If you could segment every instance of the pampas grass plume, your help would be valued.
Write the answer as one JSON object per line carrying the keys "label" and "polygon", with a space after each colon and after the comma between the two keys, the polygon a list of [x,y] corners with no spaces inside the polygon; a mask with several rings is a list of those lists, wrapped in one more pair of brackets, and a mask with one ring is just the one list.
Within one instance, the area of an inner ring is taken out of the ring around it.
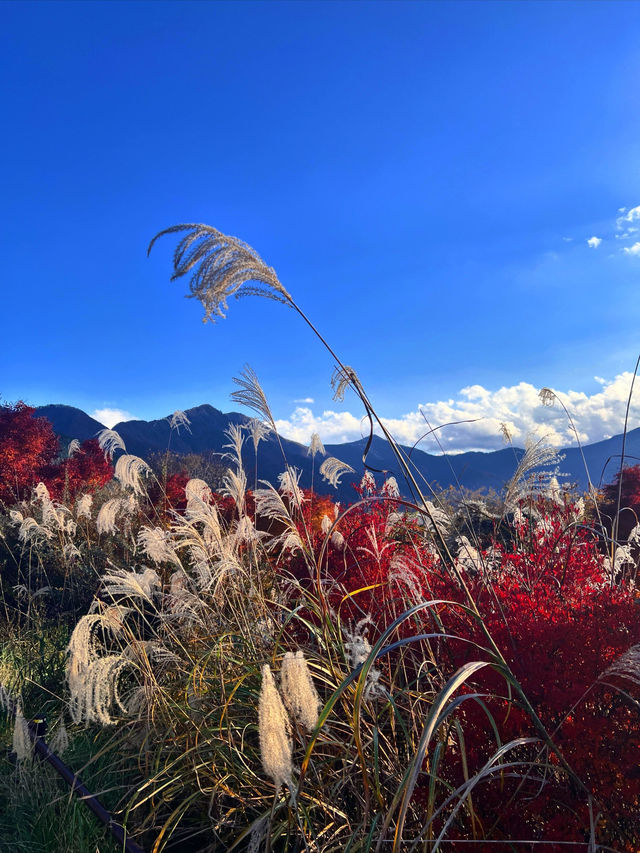
{"label": "pampas grass plume", "polygon": [[281,672],[281,690],[284,702],[293,717],[310,732],[314,729],[318,721],[318,712],[320,700],[314,684],[306,661],[303,653],[300,649],[295,655],[291,652],[287,652],[283,660]]}
{"label": "pampas grass plume", "polygon": [[32,745],[27,722],[23,714],[22,708],[20,703],[18,703],[15,718],[12,746],[17,758],[18,762],[26,762],[31,760],[33,752]]}
{"label": "pampas grass plume", "polygon": [[262,682],[259,700],[259,732],[261,756],[264,770],[273,780],[277,789],[284,783],[293,791],[292,744],[290,733],[290,723],[284,706],[276,685],[269,665],[265,664],[262,668]]}

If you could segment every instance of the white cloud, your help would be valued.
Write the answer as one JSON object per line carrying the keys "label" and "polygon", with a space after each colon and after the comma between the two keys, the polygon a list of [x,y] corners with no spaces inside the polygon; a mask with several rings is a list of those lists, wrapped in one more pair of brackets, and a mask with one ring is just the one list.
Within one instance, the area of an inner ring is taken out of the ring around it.
{"label": "white cloud", "polygon": [[[556,447],[575,446],[575,436],[561,406],[545,407],[540,404],[537,388],[528,383],[521,383],[493,391],[477,384],[460,390],[454,399],[423,404],[414,411],[395,418],[383,418],[385,425],[402,444],[412,445],[433,428],[443,427],[419,443],[422,450],[434,453],[440,453],[437,437],[442,448],[450,453],[472,450],[494,450],[504,447],[499,424],[506,423],[515,444],[522,446],[529,433],[543,435]],[[576,391],[556,392],[573,417],[581,442],[591,443],[623,431],[626,404],[632,377],[630,372],[619,374],[612,382],[597,378],[602,387],[591,395]],[[367,431],[367,420],[349,412],[325,411],[317,415],[308,407],[297,407],[289,417],[276,422],[281,435],[307,445],[312,433],[318,431],[324,443],[338,443],[360,439]],[[630,428],[640,425],[640,389],[631,404]]]}
{"label": "white cloud", "polygon": [[593,236],[587,240],[587,243],[590,248],[592,248],[596,249],[602,242],[602,238],[598,238],[597,236]]}
{"label": "white cloud", "polygon": [[112,408],[103,408],[101,409],[97,409],[90,414],[91,417],[103,424],[107,427],[111,428],[121,421],[137,420],[136,416],[124,410]]}
{"label": "white cloud", "polygon": [[562,239],[565,242],[573,242],[573,237],[567,236],[563,236]]}
{"label": "white cloud", "polygon": [[314,398],[308,397],[304,398],[294,400],[295,403],[302,404],[311,404],[315,403]]}
{"label": "white cloud", "polygon": [[626,208],[618,209],[621,214],[616,221],[618,229],[623,229],[625,221],[630,223],[639,220],[640,220],[640,205],[632,208],[627,211]]}
{"label": "white cloud", "polygon": [[640,242],[636,242],[630,247],[624,247],[623,250],[626,254],[634,256],[640,256]]}

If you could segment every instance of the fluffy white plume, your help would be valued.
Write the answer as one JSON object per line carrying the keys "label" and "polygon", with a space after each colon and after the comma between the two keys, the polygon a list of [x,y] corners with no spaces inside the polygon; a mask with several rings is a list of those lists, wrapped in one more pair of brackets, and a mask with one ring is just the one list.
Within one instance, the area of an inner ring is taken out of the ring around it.
{"label": "fluffy white plume", "polygon": [[67,457],[71,458],[77,453],[84,453],[81,449],[81,442],[77,439],[73,439],[69,444],[67,450]]}
{"label": "fluffy white plume", "polygon": [[310,444],[308,448],[307,455],[311,455],[313,459],[319,452],[322,456],[326,456],[326,452],[324,446],[318,433],[314,432],[311,437]]}
{"label": "fluffy white plume", "polygon": [[176,410],[171,417],[167,418],[171,430],[175,430],[179,433],[180,427],[185,427],[190,433],[190,420],[184,411]]}
{"label": "fluffy white plume", "polygon": [[365,493],[370,494],[376,491],[376,484],[375,479],[372,473],[367,470],[363,476],[360,485],[360,489]]}
{"label": "fluffy white plume", "polygon": [[256,510],[256,515],[275,520],[285,526],[284,534],[271,540],[273,545],[279,545],[283,548],[294,550],[304,548],[295,523],[290,511],[281,494],[269,484],[265,483],[268,488],[256,490],[254,494]]}
{"label": "fluffy white plume", "polygon": [[383,485],[382,490],[388,497],[393,498],[397,498],[400,496],[400,492],[398,484],[396,478],[393,476],[389,476]]}
{"label": "fluffy white plume", "polygon": [[142,458],[129,454],[123,454],[117,460],[114,473],[115,478],[120,482],[122,486],[131,488],[135,494],[144,494],[144,489],[141,480],[142,476],[148,477],[152,472],[150,467]]}
{"label": "fluffy white plume", "polygon": [[101,448],[106,458],[111,460],[116,450],[121,450],[126,452],[126,447],[123,440],[117,431],[105,428],[99,432],[97,436],[100,448]]}
{"label": "fluffy white plume", "polygon": [[[366,626],[372,622],[371,617],[365,617],[358,622],[351,633],[343,629],[347,641],[344,646],[347,662],[351,669],[355,669],[366,661],[372,651],[372,647],[367,638],[367,630]],[[374,698],[385,694],[385,690],[379,682],[381,671],[372,666],[368,672],[363,697],[368,698]]]}
{"label": "fluffy white plume", "polygon": [[33,517],[27,517],[21,522],[19,530],[19,539],[26,544],[33,543],[47,539],[52,539],[53,535],[52,531],[40,524]]}
{"label": "fluffy white plume", "polygon": [[60,716],[57,726],[49,744],[51,750],[59,756],[62,756],[67,750],[69,746],[70,740],[68,732],[64,722],[63,716]]}
{"label": "fluffy white plume", "polygon": [[231,423],[224,433],[229,439],[229,443],[222,445],[226,448],[230,448],[231,453],[223,454],[227,457],[231,458],[238,468],[242,468],[242,449],[245,438],[244,429],[240,424]]}
{"label": "fluffy white plume", "polygon": [[117,498],[113,498],[105,502],[99,510],[96,520],[96,527],[98,534],[108,534],[113,535],[116,531],[116,520],[119,513],[123,508],[121,499]]}
{"label": "fluffy white plume", "polygon": [[340,531],[336,530],[335,529],[331,537],[331,542],[333,546],[336,550],[343,550],[345,542],[344,537]]}
{"label": "fluffy white plume", "polygon": [[300,649],[295,655],[291,652],[286,653],[282,663],[281,674],[281,691],[284,702],[292,716],[310,732],[314,729],[318,721],[318,711],[320,703],[320,699],[314,684],[306,661],[303,653]]}
{"label": "fluffy white plume", "polygon": [[261,756],[264,770],[273,780],[277,789],[285,783],[293,791],[292,743],[290,733],[290,723],[284,706],[278,691],[269,665],[265,664],[262,668],[262,681],[259,699],[259,732]]}
{"label": "fluffy white plume", "polygon": [[196,478],[192,478],[185,484],[185,494],[188,503],[192,499],[196,499],[199,501],[210,501],[212,494],[209,485],[204,480]]}
{"label": "fluffy white plume", "polygon": [[79,519],[83,517],[90,518],[91,516],[91,509],[93,502],[93,496],[90,494],[84,494],[76,501],[75,506],[76,517]]}
{"label": "fluffy white plume", "polygon": [[299,484],[300,477],[302,472],[294,467],[287,465],[286,471],[280,474],[278,478],[281,492],[292,501],[297,508],[300,509],[305,498]]}
{"label": "fluffy white plume", "polygon": [[228,469],[223,481],[223,494],[232,498],[240,514],[244,513],[245,502],[245,498],[247,487],[247,480],[243,469],[240,467],[235,471]]}
{"label": "fluffy white plume", "polygon": [[17,758],[18,762],[22,763],[29,762],[33,755],[33,744],[29,732],[27,722],[23,714],[21,703],[18,702],[15,716],[12,745]]}
{"label": "fluffy white plume", "polygon": [[91,613],[80,618],[73,631],[67,648],[66,677],[70,693],[69,710],[72,720],[77,723],[82,721],[91,698],[88,675],[93,663],[98,660],[100,645],[97,634],[99,628],[116,635],[124,629],[122,618],[128,609],[117,606],[105,608],[104,613]]}
{"label": "fluffy white plume", "polygon": [[138,534],[138,545],[144,552],[147,556],[157,564],[164,563],[171,563],[181,568],[181,564],[174,549],[170,533],[166,530],[159,527],[142,526]]}
{"label": "fluffy white plume", "polygon": [[140,573],[123,569],[118,569],[102,577],[102,583],[104,594],[116,600],[121,597],[132,599],[137,598],[152,604],[160,589],[160,578],[155,570],[147,568]]}
{"label": "fluffy white plume", "polygon": [[349,465],[341,461],[334,457],[328,457],[322,464],[319,469],[322,476],[327,481],[333,486],[337,488],[339,484],[341,476],[346,473],[355,473],[354,469]]}

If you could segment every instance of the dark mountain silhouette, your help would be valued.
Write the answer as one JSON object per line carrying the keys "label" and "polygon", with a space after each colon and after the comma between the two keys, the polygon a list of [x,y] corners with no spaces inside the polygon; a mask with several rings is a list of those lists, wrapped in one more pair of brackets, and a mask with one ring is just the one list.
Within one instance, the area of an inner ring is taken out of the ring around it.
{"label": "dark mountain silhouette", "polygon": [[45,417],[53,424],[54,430],[60,439],[65,442],[77,439],[82,442],[87,439],[95,437],[97,432],[104,429],[104,425],[92,418],[83,411],[75,407],[59,404],[52,404],[36,408],[36,416]]}
{"label": "dark mountain silhouette", "polygon": [[[207,404],[186,411],[190,421],[190,429],[171,430],[168,419],[149,421],[125,421],[114,426],[125,442],[128,452],[145,458],[151,454],[170,450],[182,454],[211,452],[224,453],[229,440],[224,431],[231,423],[246,424],[251,418],[238,412],[224,413]],[[507,448],[491,452],[468,452],[446,457],[432,455],[418,449],[411,450],[411,460],[417,470],[417,480],[444,488],[460,485],[470,489],[500,489],[512,475],[524,451],[520,448]],[[338,492],[320,478],[317,470],[322,460],[316,456],[314,484],[318,492],[336,495],[341,500],[353,500],[355,493],[351,484],[359,482],[364,472],[362,457],[366,444],[366,438],[354,442],[326,445],[327,456],[335,456],[353,467],[357,473],[343,475]],[[55,432],[65,441],[93,437],[104,426],[80,410],[66,405],[48,405],[37,409],[37,415],[46,417],[52,422]],[[612,480],[619,465],[622,437],[618,435],[583,448],[592,481],[595,486]],[[258,477],[277,484],[277,477],[284,469],[282,450],[274,436],[260,442],[257,461]],[[368,465],[397,477],[401,490],[404,485],[395,459],[385,440],[374,435],[367,459]],[[288,464],[302,470],[300,484],[305,487],[310,486],[312,461],[304,445],[285,439],[280,439]],[[587,488],[587,479],[579,448],[566,448],[560,470],[566,475],[565,480],[583,490]],[[628,465],[640,461],[640,428],[628,431],[625,454]],[[245,442],[243,458],[250,488],[254,486],[255,458],[251,439]]]}

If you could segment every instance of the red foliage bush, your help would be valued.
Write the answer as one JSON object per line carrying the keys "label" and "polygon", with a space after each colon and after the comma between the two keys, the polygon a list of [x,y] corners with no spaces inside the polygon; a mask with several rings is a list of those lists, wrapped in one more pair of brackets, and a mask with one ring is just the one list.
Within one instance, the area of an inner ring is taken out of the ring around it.
{"label": "red foliage bush", "polygon": [[[543,742],[517,748],[514,755],[524,762],[541,759],[527,778],[525,768],[492,777],[478,786],[472,795],[474,819],[462,810],[446,837],[463,839],[488,833],[490,838],[586,842],[589,836],[588,796],[592,796],[599,840],[619,850],[640,851],[640,708],[638,687],[607,669],[640,640],[640,603],[632,587],[611,586],[604,574],[598,536],[578,523],[575,507],[568,501],[562,506],[539,499],[501,541],[499,531],[481,552],[483,565],[460,564],[460,570],[487,627],[557,749],[549,749]],[[329,592],[331,604],[347,620],[369,615],[380,629],[405,609],[412,596],[466,602],[456,576],[439,561],[417,523],[404,520],[394,520],[389,502],[374,500],[350,510],[339,527],[345,540],[341,548],[329,546],[323,571],[356,595],[345,602],[341,591]],[[485,693],[484,706],[474,699],[465,701],[457,715],[465,738],[448,756],[442,782],[455,788],[483,767],[499,746],[488,713],[493,716],[502,744],[515,739],[540,735],[527,708],[507,688],[503,677],[486,667],[463,691]],[[439,605],[438,614],[448,632],[462,638],[445,644],[451,673],[471,659],[483,658],[482,653],[461,640],[471,640],[486,648],[488,643],[477,623],[460,608]],[[438,631],[433,615],[425,611],[423,625],[410,627],[415,633]],[[575,785],[560,767],[564,759],[586,787]],[[420,800],[430,782],[426,772],[414,795]],[[356,592],[374,584],[375,589]],[[483,849],[494,850],[489,841]]]}
{"label": "red foliage bush", "polygon": [[58,500],[72,498],[80,491],[93,492],[110,480],[113,474],[112,466],[107,462],[95,439],[86,440],[71,458],[58,460],[59,444],[50,421],[42,417],[35,417],[35,409],[21,402],[11,405],[0,406],[0,500],[9,505],[29,498],[32,488],[43,480],[52,496]]}
{"label": "red foliage bush", "polygon": [[106,459],[96,439],[88,439],[82,443],[80,447],[71,458],[64,459],[42,470],[42,478],[53,498],[65,501],[73,500],[81,492],[94,492],[106,484],[113,477],[113,467]]}
{"label": "red foliage bush", "polygon": [[58,452],[58,441],[51,424],[47,419],[34,417],[35,409],[21,402],[15,404],[0,406],[0,500],[9,505],[29,497],[32,488],[41,479],[43,470],[52,463]]}
{"label": "red foliage bush", "polygon": [[[625,468],[622,473],[622,486],[620,500],[620,511],[618,519],[617,541],[626,541],[630,532],[640,519],[640,465],[636,465]],[[610,535],[618,509],[618,494],[620,483],[620,472],[618,471],[613,482],[605,486],[602,490],[602,499],[599,503],[599,508],[605,525]]]}

